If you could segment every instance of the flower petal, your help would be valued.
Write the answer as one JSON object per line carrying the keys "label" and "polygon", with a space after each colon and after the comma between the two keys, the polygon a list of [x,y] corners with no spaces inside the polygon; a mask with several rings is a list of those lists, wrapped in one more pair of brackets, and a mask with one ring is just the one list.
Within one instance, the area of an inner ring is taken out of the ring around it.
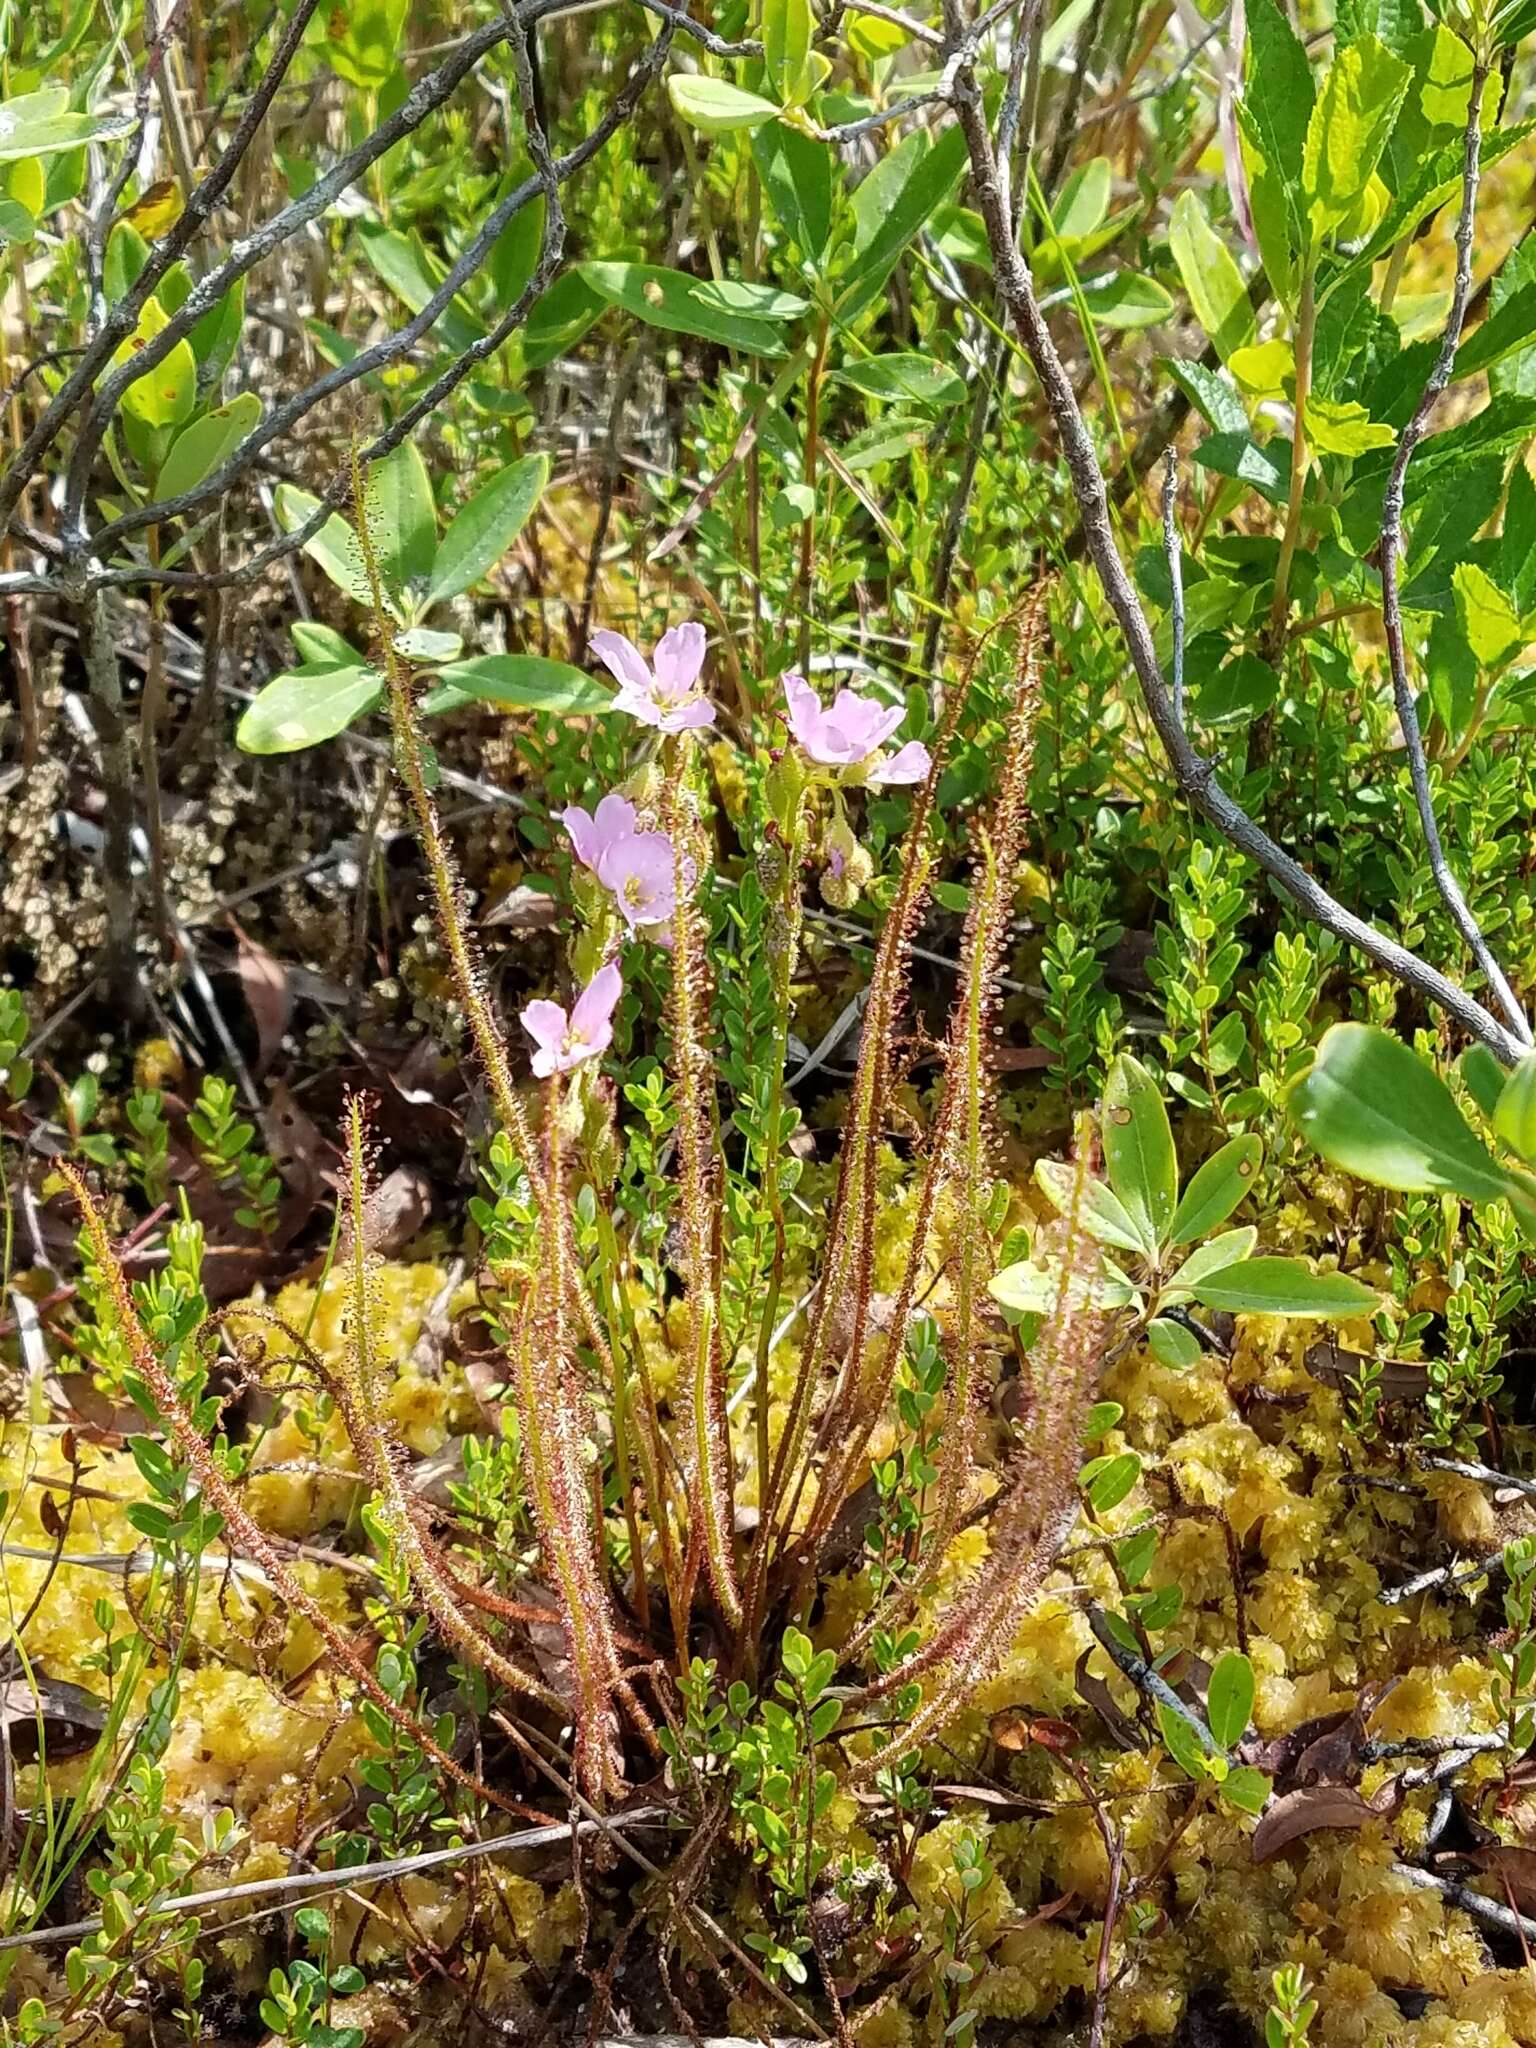
{"label": "flower petal", "polygon": [[598,970],[573,1005],[570,1023],[571,1035],[594,1053],[606,1047],[612,1040],[612,1015],[623,989],[622,975],[616,963],[610,961]]}
{"label": "flower petal", "polygon": [[620,839],[633,834],[636,829],[638,815],[634,804],[617,792],[611,792],[600,799],[593,817],[597,834],[599,858],[605,848]]}
{"label": "flower petal", "polygon": [[623,686],[649,697],[653,688],[653,678],[649,667],[637,648],[624,636],[609,629],[599,629],[590,635],[589,648],[609,669]]}
{"label": "flower petal", "polygon": [[688,621],[671,628],[662,636],[654,651],[652,664],[659,695],[672,700],[688,696],[695,690],[702,670],[707,644],[704,628],[696,622]]}
{"label": "flower petal", "polygon": [[867,778],[870,784],[877,787],[892,784],[914,784],[925,780],[931,769],[931,756],[927,748],[921,741],[908,742],[895,753],[872,767]]}
{"label": "flower petal", "polygon": [[569,836],[576,859],[589,869],[595,868],[601,848],[596,821],[583,807],[571,805],[559,814],[560,821]]}
{"label": "flower petal", "polygon": [[567,1013],[563,1007],[549,999],[535,999],[520,1012],[520,1023],[541,1048],[557,1049],[563,1041],[568,1027]]}
{"label": "flower petal", "polygon": [[648,683],[644,691],[626,684],[615,695],[612,708],[628,715],[647,726],[665,729],[662,711]]}
{"label": "flower petal", "polygon": [[706,699],[697,699],[680,709],[669,710],[662,714],[657,722],[663,732],[675,732],[712,726],[716,723],[716,707]]}

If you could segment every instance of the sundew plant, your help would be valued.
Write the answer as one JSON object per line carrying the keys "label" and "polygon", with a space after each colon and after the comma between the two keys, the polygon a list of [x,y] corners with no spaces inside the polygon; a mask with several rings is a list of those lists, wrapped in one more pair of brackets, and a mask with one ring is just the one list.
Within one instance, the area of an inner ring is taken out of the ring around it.
{"label": "sundew plant", "polygon": [[1536,2039],[1536,1259],[1536,237],[1536,0],[719,0],[0,1],[0,2048],[286,2048],[756,2037],[863,2048],[1201,2042],[1511,2048]]}

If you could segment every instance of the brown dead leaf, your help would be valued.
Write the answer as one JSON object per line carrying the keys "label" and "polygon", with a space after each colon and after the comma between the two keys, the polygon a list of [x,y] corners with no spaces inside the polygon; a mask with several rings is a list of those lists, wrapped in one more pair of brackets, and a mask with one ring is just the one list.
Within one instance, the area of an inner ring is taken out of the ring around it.
{"label": "brown dead leaf", "polygon": [[1146,1746],[1134,1722],[1121,1711],[1105,1681],[1090,1673],[1087,1667],[1093,1651],[1084,1651],[1078,1660],[1075,1672],[1075,1685],[1079,1696],[1099,1717],[1112,1739],[1124,1750],[1144,1750]]}
{"label": "brown dead leaf", "polygon": [[250,938],[234,919],[230,920],[237,939],[237,973],[257,1034],[257,1056],[251,1072],[258,1077],[265,1073],[278,1053],[291,1016],[293,999],[287,970],[277,958]]}
{"label": "brown dead leaf", "polygon": [[267,1106],[261,1116],[263,1139],[281,1178],[294,1195],[306,1198],[312,1209],[324,1186],[324,1168],[332,1152],[315,1123],[302,1108],[290,1089],[280,1080],[270,1083]]}
{"label": "brown dead leaf", "polygon": [[1463,1859],[1482,1873],[1495,1877],[1509,1890],[1519,1911],[1528,1912],[1536,1905],[1536,1850],[1496,1842],[1471,1852]]}
{"label": "brown dead leaf", "polygon": [[526,883],[519,883],[511,888],[485,912],[479,921],[483,928],[497,927],[525,932],[551,930],[559,921],[562,913],[558,899],[546,889],[536,888]]}
{"label": "brown dead leaf", "polygon": [[[369,1195],[363,1214],[364,1247],[372,1254],[386,1258],[396,1255],[419,1233],[429,1219],[432,1211],[432,1190],[429,1176],[416,1166],[399,1166],[388,1174]],[[337,1255],[339,1265],[352,1250],[351,1218],[344,1216]]]}
{"label": "brown dead leaf", "polygon": [[1254,1862],[1266,1861],[1309,1833],[1321,1830],[1358,1830],[1370,1820],[1391,1815],[1402,1799],[1397,1779],[1389,1781],[1368,1801],[1354,1787],[1324,1784],[1302,1787],[1273,1799],[1257,1822],[1251,1841]]}
{"label": "brown dead leaf", "polygon": [[989,1726],[992,1741],[1002,1750],[1019,1753],[1034,1744],[1057,1753],[1068,1753],[1080,1743],[1079,1733],[1069,1722],[1051,1717],[1031,1715],[1025,1709],[1007,1708],[992,1715]]}
{"label": "brown dead leaf", "polygon": [[38,1723],[42,1722],[42,1745],[50,1762],[89,1750],[107,1721],[107,1709],[97,1696],[74,1684],[49,1677],[34,1665],[29,1674],[18,1670],[0,1681],[0,1724],[9,1753],[20,1761],[31,1761],[39,1752]]}
{"label": "brown dead leaf", "polygon": [[932,1788],[935,1795],[954,1800],[963,1800],[990,1809],[999,1814],[1043,1816],[1054,1813],[1056,1809],[1052,1803],[999,1787],[957,1783],[939,1783]]}
{"label": "brown dead leaf", "polygon": [[[1362,1368],[1373,1363],[1366,1355],[1345,1349],[1331,1342],[1313,1345],[1305,1355],[1306,1365],[1314,1377],[1335,1388],[1344,1389],[1357,1379]],[[1390,1400],[1417,1400],[1423,1398],[1427,1385],[1427,1367],[1422,1363],[1390,1359],[1380,1361],[1381,1372],[1379,1383],[1383,1398]]]}

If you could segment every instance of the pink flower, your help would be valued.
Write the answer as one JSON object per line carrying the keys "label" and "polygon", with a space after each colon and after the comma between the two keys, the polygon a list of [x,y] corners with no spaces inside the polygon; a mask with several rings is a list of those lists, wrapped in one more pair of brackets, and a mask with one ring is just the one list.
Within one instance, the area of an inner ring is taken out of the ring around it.
{"label": "pink flower", "polygon": [[608,844],[597,866],[598,878],[613,895],[628,927],[662,923],[671,918],[677,906],[675,860],[672,841],[664,831],[630,833]]}
{"label": "pink flower", "polygon": [[[676,908],[676,881],[673,843],[664,831],[637,831],[638,814],[634,805],[616,792],[601,798],[593,814],[573,805],[560,814],[578,860],[593,871],[613,896],[631,932],[641,925],[661,925],[671,918]],[[696,873],[693,860],[684,859],[684,877],[690,889]]]}
{"label": "pink flower", "polygon": [[641,722],[668,733],[713,725],[716,713],[698,685],[706,649],[704,629],[694,621],[668,629],[657,644],[650,665],[625,636],[604,628],[591,635],[590,647],[621,684],[613,708],[627,712]]}
{"label": "pink flower", "polygon": [[622,992],[622,977],[616,964],[610,962],[601,968],[577,997],[569,1014],[557,1003],[542,998],[526,1005],[519,1019],[536,1044],[531,1063],[533,1073],[540,1078],[567,1071],[602,1052],[613,1040],[613,1012]]}
{"label": "pink flower", "polygon": [[576,858],[586,867],[597,872],[604,854],[614,843],[636,833],[637,813],[634,805],[615,791],[603,797],[592,814],[578,806],[569,806],[561,814],[561,821],[570,837]]}
{"label": "pink flower", "polygon": [[877,752],[903,721],[904,707],[886,705],[873,696],[862,696],[844,687],[829,708],[824,708],[816,692],[799,673],[789,672],[783,678],[789,730],[811,761],[827,768],[849,768],[868,763],[864,779],[873,784],[920,782],[931,766],[928,750],[919,742],[911,741],[887,758]]}
{"label": "pink flower", "polygon": [[918,741],[910,741],[891,755],[884,757],[867,773],[867,781],[874,786],[901,784],[913,784],[925,780],[931,769],[931,757],[925,745]]}

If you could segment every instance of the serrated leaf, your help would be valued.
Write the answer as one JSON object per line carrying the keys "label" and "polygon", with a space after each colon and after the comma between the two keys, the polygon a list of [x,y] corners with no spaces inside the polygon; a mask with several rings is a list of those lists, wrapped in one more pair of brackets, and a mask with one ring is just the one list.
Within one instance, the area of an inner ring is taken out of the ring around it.
{"label": "serrated leaf", "polygon": [[1498,667],[1523,646],[1528,636],[1513,603],[1475,562],[1466,561],[1456,564],[1451,577],[1457,612],[1469,646],[1481,666]]}
{"label": "serrated leaf", "polygon": [[1412,69],[1377,37],[1368,34],[1338,49],[1309,119],[1303,156],[1302,188],[1314,237],[1321,238],[1348,221],[1368,188],[1412,79]]}

